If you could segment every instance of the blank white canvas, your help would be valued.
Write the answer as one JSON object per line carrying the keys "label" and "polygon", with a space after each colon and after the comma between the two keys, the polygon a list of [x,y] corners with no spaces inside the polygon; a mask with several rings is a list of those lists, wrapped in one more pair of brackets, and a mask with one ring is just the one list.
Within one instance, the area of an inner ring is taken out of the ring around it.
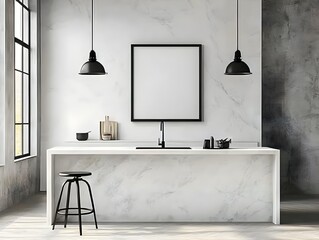
{"label": "blank white canvas", "polygon": [[199,75],[200,71],[199,60],[199,47],[168,47],[135,47],[134,52],[134,119],[199,119],[199,91]]}

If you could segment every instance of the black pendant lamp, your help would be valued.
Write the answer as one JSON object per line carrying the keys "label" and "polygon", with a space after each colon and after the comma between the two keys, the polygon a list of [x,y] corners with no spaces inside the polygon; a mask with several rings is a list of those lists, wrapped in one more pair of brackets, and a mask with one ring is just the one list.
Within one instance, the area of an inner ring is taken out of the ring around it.
{"label": "black pendant lamp", "polygon": [[239,30],[238,23],[238,0],[237,1],[237,49],[235,52],[235,56],[234,61],[229,64],[226,69],[225,74],[226,75],[248,75],[252,74],[247,64],[241,60],[241,53],[239,49],[238,48],[238,34]]}
{"label": "black pendant lamp", "polygon": [[82,66],[79,74],[82,75],[105,75],[106,73],[104,68],[103,65],[96,60],[96,54],[94,50],[93,49],[93,27],[94,11],[93,13],[94,8],[93,4],[93,0],[92,1],[92,13],[91,32],[92,36],[91,37],[92,45],[92,49],[90,52],[89,57],[89,61],[85,62]]}

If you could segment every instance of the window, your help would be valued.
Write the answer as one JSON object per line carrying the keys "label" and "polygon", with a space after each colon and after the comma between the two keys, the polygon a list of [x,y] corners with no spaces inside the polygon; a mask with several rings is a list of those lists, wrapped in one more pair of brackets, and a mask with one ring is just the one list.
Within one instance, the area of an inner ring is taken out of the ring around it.
{"label": "window", "polygon": [[30,19],[29,0],[14,0],[14,35],[15,33],[14,42],[14,62],[14,111],[15,115],[14,134],[15,138],[14,142],[15,154],[15,160],[23,157],[30,156],[30,143],[31,139],[30,128],[30,60]]}

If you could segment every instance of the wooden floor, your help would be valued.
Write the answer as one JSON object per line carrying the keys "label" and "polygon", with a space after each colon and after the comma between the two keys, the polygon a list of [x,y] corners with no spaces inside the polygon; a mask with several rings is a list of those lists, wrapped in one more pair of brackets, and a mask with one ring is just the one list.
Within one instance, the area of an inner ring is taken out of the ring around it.
{"label": "wooden floor", "polygon": [[161,223],[131,223],[99,224],[99,228],[97,231],[93,225],[83,225],[83,236],[79,237],[78,226],[74,225],[69,226],[65,229],[61,226],[57,226],[56,230],[52,231],[50,227],[46,223],[45,194],[38,194],[22,203],[4,212],[0,213],[0,239],[33,239],[31,240],[44,239],[46,240],[55,239],[67,240],[72,239],[92,239],[141,240],[145,239],[150,240],[207,240],[216,239],[221,240],[236,239],[259,240],[267,239],[272,240],[280,239],[291,240],[306,240],[319,239],[319,199],[315,197],[305,197],[291,198],[282,202],[282,211],[281,213],[283,225],[278,226],[266,223],[259,224],[253,223],[238,224],[238,223],[209,224]]}

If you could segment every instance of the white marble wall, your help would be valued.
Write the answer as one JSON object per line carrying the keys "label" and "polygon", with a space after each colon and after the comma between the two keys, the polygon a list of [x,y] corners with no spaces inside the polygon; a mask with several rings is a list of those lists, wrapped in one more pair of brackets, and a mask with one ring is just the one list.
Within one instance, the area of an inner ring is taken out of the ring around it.
{"label": "white marble wall", "polygon": [[105,76],[79,76],[78,73],[82,64],[87,60],[90,47],[90,0],[42,0],[42,124],[41,149],[42,173],[41,180],[42,189],[45,189],[45,153],[48,148],[63,144],[65,140],[74,139],[75,131],[92,130],[91,138],[98,138],[98,123],[106,113],[119,123],[119,135],[121,139],[132,140],[155,140],[159,136],[158,123],[131,123],[130,118],[130,43],[200,43],[204,45],[203,100],[204,121],[196,123],[166,123],[167,140],[192,140],[199,141],[213,134],[217,138],[228,136],[238,141],[260,141],[261,137],[261,0],[240,0],[240,47],[245,62],[249,63],[253,76],[224,76],[226,65],[233,60],[236,42],[235,20],[236,4],[235,0],[172,0],[168,1],[158,0],[95,0],[95,48],[98,60],[103,63],[109,74]]}
{"label": "white marble wall", "polygon": [[[272,222],[273,208],[273,156],[269,155],[173,155],[82,155],[69,155],[65,156],[55,155],[54,165],[55,189],[55,207],[62,183],[66,179],[58,176],[59,171],[78,170],[92,171],[93,175],[85,178],[91,185],[94,197],[98,222],[145,222],[149,221],[156,222]],[[81,194],[83,207],[90,207],[87,188],[83,184]],[[70,206],[76,207],[76,188],[74,183],[72,189]],[[92,222],[93,216],[85,216],[84,220]],[[61,208],[65,206],[66,188]]]}

